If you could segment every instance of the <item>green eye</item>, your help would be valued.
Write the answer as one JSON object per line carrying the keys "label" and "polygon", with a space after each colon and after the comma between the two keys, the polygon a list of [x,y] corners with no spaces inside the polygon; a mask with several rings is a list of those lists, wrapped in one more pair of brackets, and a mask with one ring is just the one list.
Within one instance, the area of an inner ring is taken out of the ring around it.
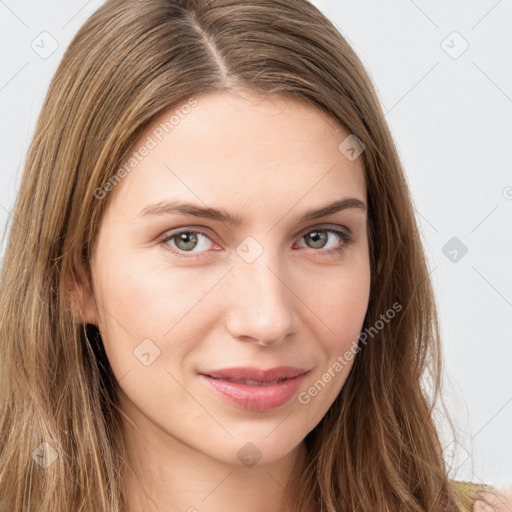
{"label": "green eye", "polygon": [[[344,231],[330,227],[318,227],[303,233],[300,238],[306,240],[310,249],[319,249],[315,252],[330,255],[342,254],[353,241],[353,237]],[[213,243],[207,234],[199,230],[184,229],[168,233],[163,236],[159,243],[163,245],[175,255],[179,257],[191,258],[198,257],[204,252],[208,252],[206,247],[205,250],[193,251],[198,247],[200,247],[209,241]],[[322,250],[329,240],[329,234],[335,235],[342,241],[333,248]],[[173,245],[169,244],[172,240]]]}

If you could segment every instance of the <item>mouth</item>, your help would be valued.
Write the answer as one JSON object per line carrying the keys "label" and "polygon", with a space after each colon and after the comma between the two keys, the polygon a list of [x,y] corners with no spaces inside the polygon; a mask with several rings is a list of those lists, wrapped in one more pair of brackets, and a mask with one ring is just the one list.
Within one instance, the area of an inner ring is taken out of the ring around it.
{"label": "mouth", "polygon": [[297,392],[305,376],[310,371],[304,368],[282,366],[266,370],[254,368],[235,368],[203,372],[200,375],[203,380],[214,393],[222,398],[228,403],[236,407],[251,411],[267,411],[287,404]]}

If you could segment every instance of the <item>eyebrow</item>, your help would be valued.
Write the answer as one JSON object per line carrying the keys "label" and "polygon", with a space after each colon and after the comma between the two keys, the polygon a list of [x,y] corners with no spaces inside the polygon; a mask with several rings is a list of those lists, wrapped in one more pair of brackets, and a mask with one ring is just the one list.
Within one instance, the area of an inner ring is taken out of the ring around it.
{"label": "eyebrow", "polygon": [[[209,219],[218,221],[239,227],[243,221],[242,217],[236,216],[221,208],[204,207],[193,203],[172,200],[170,201],[164,201],[146,206],[140,213],[139,217],[175,214],[180,214]],[[367,208],[365,203],[359,199],[354,197],[348,197],[334,202],[320,208],[307,211],[298,221],[303,222],[334,214],[340,211],[348,209],[356,209],[364,212]]]}

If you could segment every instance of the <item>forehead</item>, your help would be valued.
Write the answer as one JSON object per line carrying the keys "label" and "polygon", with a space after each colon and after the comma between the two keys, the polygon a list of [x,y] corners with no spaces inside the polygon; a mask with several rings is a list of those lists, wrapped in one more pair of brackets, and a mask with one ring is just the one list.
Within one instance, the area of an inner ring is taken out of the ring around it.
{"label": "forehead", "polygon": [[128,209],[133,217],[133,207],[177,197],[207,204],[232,202],[235,206],[251,208],[285,205],[290,206],[303,198],[305,202],[313,203],[342,196],[357,196],[364,200],[366,193],[364,175],[361,159],[349,161],[337,147],[350,133],[319,109],[289,97],[273,95],[266,97],[245,91],[200,94],[191,102],[168,109],[153,120],[136,142],[126,161],[139,151],[138,160],[128,174],[116,188],[115,194],[124,200],[116,206]]}

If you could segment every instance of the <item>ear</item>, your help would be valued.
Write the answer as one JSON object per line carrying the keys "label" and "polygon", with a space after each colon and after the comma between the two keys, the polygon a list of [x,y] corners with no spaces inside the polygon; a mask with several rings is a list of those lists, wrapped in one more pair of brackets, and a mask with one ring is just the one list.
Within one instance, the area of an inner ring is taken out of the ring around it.
{"label": "ear", "polygon": [[79,258],[74,260],[74,269],[69,271],[66,281],[66,290],[70,299],[70,305],[72,313],[78,322],[85,324],[91,324],[98,325],[99,317],[93,290],[88,274],[85,269],[82,261]]}

